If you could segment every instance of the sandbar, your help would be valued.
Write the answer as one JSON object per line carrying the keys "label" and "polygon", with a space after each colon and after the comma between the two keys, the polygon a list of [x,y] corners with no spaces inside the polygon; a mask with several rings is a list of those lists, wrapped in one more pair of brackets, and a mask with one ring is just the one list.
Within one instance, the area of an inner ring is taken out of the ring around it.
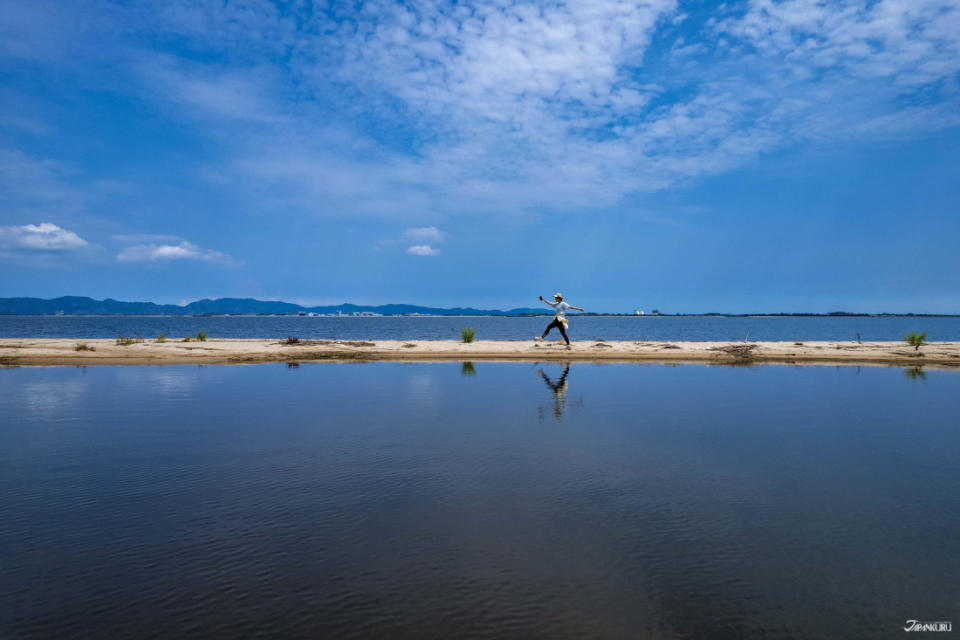
{"label": "sandbar", "polygon": [[960,342],[932,342],[917,350],[903,342],[862,342],[828,341],[800,342],[610,341],[596,340],[576,341],[569,350],[559,341],[477,341],[470,343],[448,340],[303,340],[292,344],[280,339],[210,339],[206,342],[156,341],[152,339],[120,346],[114,339],[54,339],[0,338],[0,366],[203,364],[234,364],[272,362],[343,361],[428,361],[455,360],[639,362],[693,362],[723,364],[828,364],[960,367]]}

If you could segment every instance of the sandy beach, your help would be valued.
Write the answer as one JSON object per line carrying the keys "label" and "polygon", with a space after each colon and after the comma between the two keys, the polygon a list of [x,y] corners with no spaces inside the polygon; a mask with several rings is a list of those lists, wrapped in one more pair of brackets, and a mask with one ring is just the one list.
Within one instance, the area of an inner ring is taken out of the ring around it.
{"label": "sandy beach", "polygon": [[587,341],[575,342],[569,350],[560,342],[535,343],[531,341],[478,341],[468,344],[456,341],[341,341],[313,340],[290,344],[281,340],[255,339],[211,339],[205,342],[156,342],[152,340],[119,346],[114,339],[79,340],[75,339],[22,339],[0,339],[0,366],[192,364],[229,364],[331,360],[349,361],[366,360],[400,361],[475,360],[667,362],[692,362],[726,364],[785,363],[790,364],[905,365],[960,366],[960,342],[933,342],[918,351],[902,342],[700,342]]}

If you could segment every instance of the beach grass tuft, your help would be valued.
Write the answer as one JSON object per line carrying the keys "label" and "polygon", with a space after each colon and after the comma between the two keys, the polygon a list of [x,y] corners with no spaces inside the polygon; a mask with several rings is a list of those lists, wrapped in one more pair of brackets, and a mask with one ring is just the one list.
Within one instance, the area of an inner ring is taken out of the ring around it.
{"label": "beach grass tuft", "polygon": [[202,331],[198,331],[196,335],[196,340],[199,342],[206,342],[207,340],[207,335],[206,333]]}
{"label": "beach grass tuft", "polygon": [[184,337],[182,341],[183,342],[192,342],[193,340],[193,338],[192,337],[188,335],[189,336]]}
{"label": "beach grass tuft", "polygon": [[281,344],[290,345],[301,344],[301,339],[297,337],[292,336],[288,336],[287,338],[281,341]]}
{"label": "beach grass tuft", "polygon": [[165,333],[159,333],[156,339],[157,344],[158,343],[164,343],[167,341],[167,337]]}
{"label": "beach grass tuft", "polygon": [[465,327],[461,329],[462,342],[467,343],[472,343],[475,337],[476,331],[474,328],[469,328]]}
{"label": "beach grass tuft", "polygon": [[80,342],[75,344],[74,349],[76,351],[90,351],[92,352],[96,350],[94,347],[84,342]]}
{"label": "beach grass tuft", "polygon": [[929,332],[925,331],[918,335],[915,331],[905,336],[905,340],[909,345],[914,347],[915,351],[918,351],[920,347],[926,344],[926,339]]}
{"label": "beach grass tuft", "polygon": [[121,346],[128,346],[134,344],[135,340],[132,338],[126,337],[121,335],[117,337],[116,341],[116,345]]}

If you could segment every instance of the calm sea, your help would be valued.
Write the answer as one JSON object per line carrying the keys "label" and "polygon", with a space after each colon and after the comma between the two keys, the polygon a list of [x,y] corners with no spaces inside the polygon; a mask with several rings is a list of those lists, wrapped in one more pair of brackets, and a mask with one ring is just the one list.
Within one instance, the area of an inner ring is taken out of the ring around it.
{"label": "calm sea", "polygon": [[[0,337],[95,338],[114,338],[120,335],[151,337],[163,333],[171,337],[191,335],[203,330],[212,338],[278,338],[292,336],[307,339],[386,339],[407,340],[430,339],[459,339],[461,327],[475,327],[478,340],[524,340],[540,334],[551,318],[506,317],[273,317],[67,316],[0,316]],[[935,341],[960,341],[960,317],[674,317],[579,317],[571,315],[569,334],[572,339],[639,340],[856,340],[858,333],[862,340],[901,340],[907,333],[928,331],[928,339]]]}
{"label": "calm sea", "polygon": [[0,638],[264,637],[335,638],[902,638],[907,619],[960,622],[960,483],[957,372],[891,368],[761,367],[499,363],[483,362],[0,369]]}

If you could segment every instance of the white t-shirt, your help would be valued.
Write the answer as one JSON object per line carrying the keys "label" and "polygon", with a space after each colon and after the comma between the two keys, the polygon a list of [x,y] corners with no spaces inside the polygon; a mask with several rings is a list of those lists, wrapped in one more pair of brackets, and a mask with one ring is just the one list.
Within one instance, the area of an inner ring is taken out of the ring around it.
{"label": "white t-shirt", "polygon": [[561,316],[565,315],[565,311],[571,308],[571,305],[563,301],[556,303],[552,303],[547,300],[547,304],[554,308],[556,315]]}

